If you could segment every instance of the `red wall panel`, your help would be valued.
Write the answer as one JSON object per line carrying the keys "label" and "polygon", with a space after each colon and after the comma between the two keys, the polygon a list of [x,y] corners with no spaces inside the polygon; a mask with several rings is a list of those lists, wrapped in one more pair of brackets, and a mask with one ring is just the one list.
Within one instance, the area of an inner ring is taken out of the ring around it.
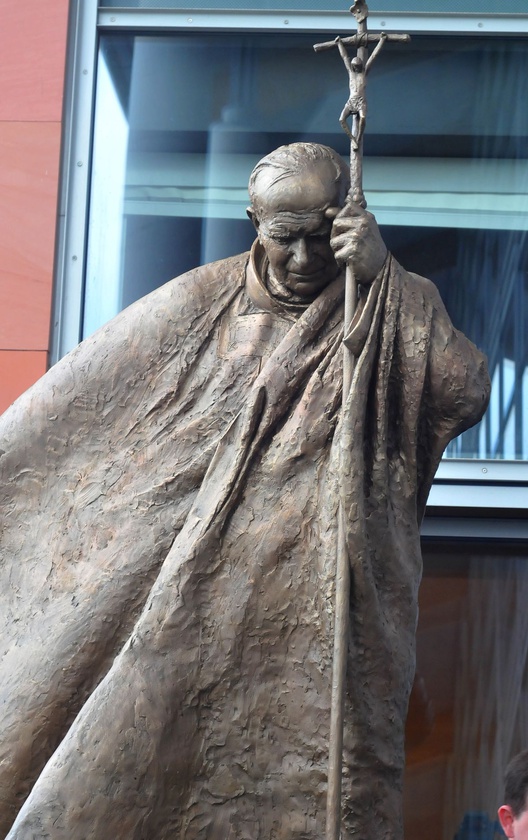
{"label": "red wall panel", "polygon": [[60,123],[46,123],[0,122],[0,350],[17,349],[46,351],[48,347],[55,230],[60,142]]}
{"label": "red wall panel", "polygon": [[47,364],[47,352],[17,351],[0,351],[0,414],[4,411],[12,402],[41,376],[45,373]]}
{"label": "red wall panel", "polygon": [[59,167],[62,105],[69,0],[26,0],[22,3],[0,0],[0,225],[0,411],[9,404],[45,371],[49,337]]}
{"label": "red wall panel", "polygon": [[0,121],[51,121],[60,122],[61,116],[68,9],[68,0],[25,0],[21,3],[10,0],[0,0],[0,92]]}

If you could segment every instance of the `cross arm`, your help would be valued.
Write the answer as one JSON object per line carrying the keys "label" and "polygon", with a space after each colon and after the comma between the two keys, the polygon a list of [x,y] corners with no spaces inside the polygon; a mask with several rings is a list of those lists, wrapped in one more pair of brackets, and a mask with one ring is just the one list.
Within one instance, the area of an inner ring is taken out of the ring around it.
{"label": "cross arm", "polygon": [[[340,39],[343,44],[351,46],[364,46],[365,42],[370,43],[378,42],[380,38],[379,34],[370,33],[360,34],[356,33],[355,35],[345,37]],[[410,35],[402,34],[386,34],[386,42],[396,42],[405,43],[411,40]],[[334,48],[337,44],[335,40],[333,41],[319,43],[314,45],[314,51],[320,52]]]}

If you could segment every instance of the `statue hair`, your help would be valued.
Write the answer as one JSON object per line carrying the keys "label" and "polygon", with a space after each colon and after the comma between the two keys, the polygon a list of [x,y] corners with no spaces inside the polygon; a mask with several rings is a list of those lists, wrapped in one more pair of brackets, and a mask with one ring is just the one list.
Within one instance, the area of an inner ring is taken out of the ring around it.
{"label": "statue hair", "polygon": [[330,164],[334,170],[334,183],[343,183],[343,201],[350,187],[350,173],[345,161],[332,149],[324,145],[310,142],[298,142],[281,146],[260,160],[254,168],[250,176],[248,189],[251,202],[254,208],[258,194],[257,182],[260,175],[264,174],[271,175],[270,170],[276,172],[268,181],[268,186],[272,186],[286,178],[298,176],[311,167],[313,163],[322,162]]}

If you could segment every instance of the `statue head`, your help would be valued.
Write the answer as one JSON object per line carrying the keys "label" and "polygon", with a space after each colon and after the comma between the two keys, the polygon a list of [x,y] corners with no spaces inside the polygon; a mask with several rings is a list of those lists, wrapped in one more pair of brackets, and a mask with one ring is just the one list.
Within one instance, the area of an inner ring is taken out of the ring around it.
{"label": "statue head", "polygon": [[351,61],[351,65],[353,69],[356,73],[360,73],[363,71],[364,67],[363,62],[359,57],[355,56],[356,57],[353,57]]}
{"label": "statue head", "polygon": [[343,207],[349,188],[349,171],[343,159],[329,147],[313,143],[295,143],[278,149],[259,161],[250,176],[249,189],[251,204],[247,212],[254,225],[269,262],[269,270],[275,280],[288,291],[302,297],[313,298],[340,273],[330,243],[332,222],[337,210]]}

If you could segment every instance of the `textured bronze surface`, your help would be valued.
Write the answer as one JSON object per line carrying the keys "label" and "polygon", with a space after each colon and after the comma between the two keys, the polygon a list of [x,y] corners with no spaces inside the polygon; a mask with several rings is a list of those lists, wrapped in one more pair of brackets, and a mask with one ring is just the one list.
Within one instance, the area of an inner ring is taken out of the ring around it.
{"label": "textured bronze surface", "polygon": [[[56,365],[5,414],[0,422],[1,587],[2,657],[0,667],[0,833],[11,838],[190,840],[319,840],[324,835],[332,652],[334,571],[339,494],[344,499],[346,541],[352,582],[345,713],[342,838],[400,840],[404,721],[413,674],[417,592],[421,571],[419,525],[434,472],[447,441],[481,418],[490,388],[483,356],[452,325],[432,283],[405,271],[387,253],[372,215],[346,202],[346,166],[325,148],[299,143],[259,164],[251,183],[251,213],[259,237],[252,252],[190,271],[133,305]],[[351,262],[361,287],[358,306],[347,342],[357,357],[350,393],[341,414],[344,262]]]}

